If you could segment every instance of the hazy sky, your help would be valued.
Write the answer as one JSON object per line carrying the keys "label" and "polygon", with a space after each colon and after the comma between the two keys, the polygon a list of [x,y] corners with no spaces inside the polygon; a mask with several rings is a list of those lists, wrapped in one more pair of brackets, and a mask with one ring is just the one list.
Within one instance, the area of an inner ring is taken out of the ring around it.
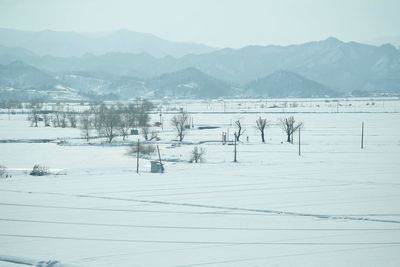
{"label": "hazy sky", "polygon": [[45,29],[69,31],[108,31],[122,28],[135,31],[151,33],[170,40],[199,42],[220,47],[239,47],[251,44],[281,44],[300,43],[312,40],[320,40],[330,36],[334,36],[346,41],[364,41],[384,36],[393,36],[400,35],[400,0],[0,0],[0,27],[28,30],[41,30]]}

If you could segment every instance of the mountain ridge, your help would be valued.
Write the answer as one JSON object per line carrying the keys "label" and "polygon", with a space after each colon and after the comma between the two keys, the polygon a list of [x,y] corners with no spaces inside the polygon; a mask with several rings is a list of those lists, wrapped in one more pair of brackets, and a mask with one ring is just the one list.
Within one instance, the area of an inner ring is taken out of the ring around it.
{"label": "mountain ridge", "polygon": [[339,96],[338,93],[326,86],[306,78],[294,72],[284,70],[280,70],[249,83],[245,87],[250,95],[257,97],[276,97],[280,98],[295,97],[305,97],[309,98],[314,97],[332,97]]}
{"label": "mountain ridge", "polygon": [[147,80],[156,78],[164,74],[176,72],[189,68],[194,68],[209,76],[202,76],[206,81],[211,77],[223,81],[236,87],[245,87],[248,83],[272,74],[280,70],[292,72],[343,94],[349,95],[354,91],[361,91],[367,94],[374,93],[388,93],[395,94],[400,93],[400,50],[389,44],[378,46],[353,42],[344,42],[332,36],[324,40],[286,46],[269,45],[265,46],[249,46],[238,49],[226,48],[199,55],[190,54],[177,58],[171,56],[155,57],[143,52],[134,54],[125,52],[109,52],[105,54],[98,55],[87,53],[78,57],[70,57],[38,56],[23,49],[0,46],[0,64],[6,64],[16,60],[20,60],[37,68],[55,73],[65,73],[72,72],[97,74],[101,80],[117,80],[121,77],[134,77],[138,80]]}
{"label": "mountain ridge", "polygon": [[199,54],[209,52],[217,49],[206,45],[187,42],[176,42],[163,39],[153,34],[138,32],[122,29],[116,31],[92,33],[90,32],[82,33],[70,31],[54,31],[50,30],[34,31],[28,31],[0,28],[0,45],[19,47],[27,49],[41,56],[48,55],[65,57],[80,56],[86,53],[91,53],[96,55],[100,55],[109,52],[118,52],[138,53],[145,52],[155,57],[171,56],[178,57],[188,54]]}

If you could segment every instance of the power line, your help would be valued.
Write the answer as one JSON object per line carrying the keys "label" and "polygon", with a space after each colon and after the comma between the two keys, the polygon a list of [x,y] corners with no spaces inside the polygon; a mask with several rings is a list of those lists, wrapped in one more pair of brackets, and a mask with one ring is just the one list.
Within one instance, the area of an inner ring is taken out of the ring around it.
{"label": "power line", "polygon": [[132,209],[128,209],[106,208],[82,207],[61,206],[45,205],[27,204],[5,203],[0,203],[0,205],[5,206],[14,206],[21,207],[40,208],[60,209],[75,210],[88,210],[92,211],[111,212],[123,212],[146,213],[155,213],[178,214],[182,214],[205,215],[235,215],[264,215],[262,214],[258,214],[243,212],[242,213],[238,212],[232,212],[226,213],[228,212],[206,211],[201,212],[191,211],[183,211],[161,210],[154,210]]}
{"label": "power line", "polygon": [[4,234],[0,233],[0,236],[6,237],[29,238],[43,239],[64,240],[88,241],[109,242],[137,243],[146,243],[169,244],[200,244],[233,245],[273,245],[296,246],[344,246],[385,245],[400,245],[400,242],[240,242],[218,241],[198,241],[166,240],[153,240],[131,239],[121,239],[99,238],[70,237],[62,236],[55,236],[33,235]]}
{"label": "power line", "polygon": [[198,263],[175,265],[171,267],[189,267],[198,266],[222,264],[231,263],[245,262],[252,261],[268,260],[271,259],[282,258],[293,257],[310,255],[325,254],[329,254],[333,253],[342,252],[373,249],[388,248],[397,246],[395,245],[388,245],[386,246],[363,247],[362,248],[340,249],[324,251],[311,252],[301,253],[297,253],[278,255],[269,256],[261,257],[246,258],[236,259],[223,260],[219,261],[207,262]]}
{"label": "power line", "polygon": [[158,225],[148,225],[126,224],[97,223],[74,222],[56,221],[35,220],[15,219],[4,218],[0,218],[0,221],[16,222],[29,223],[52,224],[71,225],[90,226],[111,227],[141,228],[169,229],[175,229],[198,230],[223,230],[246,231],[400,231],[400,228],[268,228],[252,227],[254,228],[246,227],[211,227],[189,226]]}

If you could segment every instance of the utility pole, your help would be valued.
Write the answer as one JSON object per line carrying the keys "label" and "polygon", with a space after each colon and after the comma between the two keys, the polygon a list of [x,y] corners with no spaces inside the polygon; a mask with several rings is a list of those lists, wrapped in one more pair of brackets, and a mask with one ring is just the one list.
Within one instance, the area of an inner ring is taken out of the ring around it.
{"label": "utility pole", "polygon": [[159,158],[160,168],[161,173],[163,173],[164,172],[164,168],[162,163],[161,158],[159,147],[157,144],[157,149]]}
{"label": "utility pole", "polygon": [[364,147],[364,122],[362,122],[362,126],[361,137],[361,149],[365,148]]}
{"label": "utility pole", "polygon": [[299,127],[299,140],[298,147],[298,151],[299,157],[301,154],[301,132],[300,134],[301,130],[301,127]]}
{"label": "utility pole", "polygon": [[137,145],[137,172],[139,175],[139,155],[140,157],[139,151],[139,146],[140,148],[139,144],[140,146],[139,141],[139,140],[138,138]]}
{"label": "utility pole", "polygon": [[236,141],[236,137],[237,135],[235,131],[234,136],[234,162],[237,162],[237,150],[236,145],[237,145]]}

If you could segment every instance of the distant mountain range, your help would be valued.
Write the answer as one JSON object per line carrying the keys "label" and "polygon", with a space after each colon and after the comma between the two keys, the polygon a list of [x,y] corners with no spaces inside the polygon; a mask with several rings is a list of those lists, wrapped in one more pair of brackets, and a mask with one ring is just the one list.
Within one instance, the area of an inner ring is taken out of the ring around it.
{"label": "distant mountain range", "polygon": [[0,89],[3,88],[8,92],[12,89],[20,94],[29,91],[37,91],[42,98],[48,93],[54,94],[54,88],[60,87],[80,92],[83,97],[95,97],[108,96],[113,98],[124,97],[133,98],[138,96],[151,97],[162,97],[166,96],[171,97],[204,98],[215,98],[223,96],[232,97],[239,93],[239,89],[234,88],[231,84],[208,75],[195,68],[188,68],[176,72],[164,74],[154,78],[148,79],[141,79],[127,76],[119,77],[105,77],[101,75],[93,75],[89,73],[79,72],[69,72],[54,74],[49,73],[19,61],[16,61],[6,65],[0,65]]}
{"label": "distant mountain range", "polygon": [[[124,31],[96,35],[92,34],[63,33],[46,31],[33,33],[2,29],[0,36],[0,90],[35,88],[40,90],[54,86],[76,90],[84,96],[103,95],[111,95],[115,97],[155,96],[216,98],[215,97],[328,97],[343,95],[352,95],[352,91],[363,95],[380,94],[400,95],[400,50],[389,44],[378,46],[369,45],[353,42],[344,42],[332,37],[325,40],[290,46],[250,46],[239,49],[217,49],[201,45],[169,42],[151,35]],[[92,45],[88,40],[98,43]]]}
{"label": "distant mountain range", "polygon": [[35,32],[31,31],[24,31],[0,28],[0,35],[1,45],[13,47],[20,47],[31,51],[42,56],[46,55],[62,57],[82,56],[87,53],[98,55],[105,54],[111,52],[136,53],[146,53],[155,57],[171,56],[178,57],[188,54],[195,54],[208,53],[217,49],[205,45],[193,43],[175,42],[165,40],[151,34],[137,32],[126,30],[119,30],[111,32],[86,33],[66,32],[62,32],[47,30]]}

